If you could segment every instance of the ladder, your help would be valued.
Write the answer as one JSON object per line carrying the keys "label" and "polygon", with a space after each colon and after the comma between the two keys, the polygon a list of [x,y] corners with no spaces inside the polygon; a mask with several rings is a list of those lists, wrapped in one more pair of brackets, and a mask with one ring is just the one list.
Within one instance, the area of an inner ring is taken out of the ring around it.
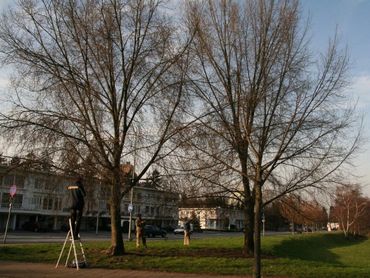
{"label": "ladder", "polygon": [[[55,268],[57,268],[62,257],[66,246],[69,241],[70,244],[69,249],[65,263],[65,267],[76,267],[77,271],[80,268],[87,267],[87,263],[82,243],[79,235],[77,239],[74,238],[72,227],[71,219],[69,219],[69,230],[66,237],[61,251],[57,262]],[[75,241],[79,241],[80,252],[82,256],[82,260],[78,260],[78,255]],[[73,249],[74,256],[74,260],[72,260],[71,264],[68,264],[72,249]]]}

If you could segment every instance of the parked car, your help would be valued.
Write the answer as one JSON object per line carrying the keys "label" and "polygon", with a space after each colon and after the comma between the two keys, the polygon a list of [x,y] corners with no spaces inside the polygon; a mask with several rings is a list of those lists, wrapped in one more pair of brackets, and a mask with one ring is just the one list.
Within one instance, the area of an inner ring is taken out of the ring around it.
{"label": "parked car", "polygon": [[237,230],[237,229],[236,225],[232,224],[229,225],[227,230],[231,232],[236,232]]}
{"label": "parked car", "polygon": [[50,225],[50,223],[45,222],[27,221],[29,222],[25,222],[22,226],[22,229],[26,231],[39,232],[48,232],[52,231],[52,225]]}
{"label": "parked car", "polygon": [[[178,227],[173,231],[175,235],[178,234],[184,234],[184,227],[178,226],[180,227]],[[190,224],[190,233],[197,232],[203,232],[203,230],[199,228],[195,229],[194,228],[193,224]]]}
{"label": "parked car", "polygon": [[[184,227],[178,227],[173,231],[174,233],[175,234],[184,234]],[[193,226],[191,223],[191,226],[190,233],[197,232],[204,232],[200,229],[196,230],[196,232],[193,228]]]}
{"label": "parked car", "polygon": [[182,227],[176,227],[178,228],[174,229],[173,233],[176,235],[177,234],[184,234],[184,228]]}
{"label": "parked car", "polygon": [[166,237],[167,233],[165,230],[158,227],[154,225],[145,225],[144,228],[144,235],[147,237],[155,237],[157,236]]}
{"label": "parked car", "polygon": [[26,231],[37,232],[40,230],[40,226],[38,222],[31,221],[27,221],[29,222],[25,222],[22,226],[22,229]]}
{"label": "parked car", "polygon": [[168,226],[164,226],[163,229],[167,231],[167,233],[175,231],[173,230],[176,228],[170,225],[166,225]]}

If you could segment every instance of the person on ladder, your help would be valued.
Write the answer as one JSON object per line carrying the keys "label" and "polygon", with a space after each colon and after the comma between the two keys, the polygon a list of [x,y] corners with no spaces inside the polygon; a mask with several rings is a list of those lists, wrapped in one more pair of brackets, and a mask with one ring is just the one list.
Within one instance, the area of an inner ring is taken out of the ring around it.
{"label": "person on ladder", "polygon": [[70,190],[71,194],[71,213],[70,218],[71,216],[71,221],[73,236],[74,239],[78,239],[79,237],[80,224],[81,224],[82,217],[84,205],[84,199],[86,195],[86,193],[83,185],[83,181],[81,177],[80,177],[76,180],[75,185],[69,186],[68,185],[68,190]]}

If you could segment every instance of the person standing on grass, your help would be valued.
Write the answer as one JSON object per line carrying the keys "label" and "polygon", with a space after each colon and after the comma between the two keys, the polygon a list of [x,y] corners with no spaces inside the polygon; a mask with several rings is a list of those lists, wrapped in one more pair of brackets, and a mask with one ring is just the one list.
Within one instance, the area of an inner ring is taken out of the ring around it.
{"label": "person standing on grass", "polygon": [[189,222],[188,218],[185,218],[184,229],[184,246],[189,246],[190,242],[190,237],[191,229],[190,220]]}
{"label": "person standing on grass", "polygon": [[144,227],[145,221],[141,218],[141,214],[138,214],[135,222],[136,230],[136,246],[137,248],[140,247],[140,242],[142,242],[144,247],[148,247],[146,245],[146,241],[144,233]]}

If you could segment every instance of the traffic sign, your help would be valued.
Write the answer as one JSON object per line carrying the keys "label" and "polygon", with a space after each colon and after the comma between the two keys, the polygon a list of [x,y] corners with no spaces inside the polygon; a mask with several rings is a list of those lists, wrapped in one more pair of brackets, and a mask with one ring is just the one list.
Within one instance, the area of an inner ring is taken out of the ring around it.
{"label": "traffic sign", "polygon": [[131,204],[129,204],[128,207],[128,211],[131,213],[133,209],[133,205]]}
{"label": "traffic sign", "polygon": [[16,193],[17,188],[15,184],[11,186],[10,189],[10,196],[13,197],[14,197],[14,196]]}

